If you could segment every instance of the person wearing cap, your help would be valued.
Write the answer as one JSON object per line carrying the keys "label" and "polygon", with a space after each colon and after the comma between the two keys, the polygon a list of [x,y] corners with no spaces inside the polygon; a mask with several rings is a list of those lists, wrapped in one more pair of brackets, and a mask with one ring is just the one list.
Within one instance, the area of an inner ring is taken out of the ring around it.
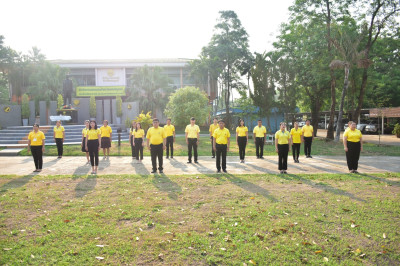
{"label": "person wearing cap", "polygon": [[160,127],[159,126],[159,121],[156,117],[153,120],[153,127],[149,128],[147,132],[146,139],[147,137],[147,148],[150,150],[151,154],[152,168],[152,172],[150,173],[156,173],[157,171],[157,157],[158,159],[158,166],[159,173],[163,173],[163,149],[164,151],[166,145],[165,140],[166,136],[164,128]]}
{"label": "person wearing cap", "polygon": [[258,120],[258,124],[253,130],[254,140],[256,148],[256,153],[257,159],[263,159],[263,151],[264,143],[266,138],[266,134],[267,132],[265,126],[262,125],[262,120],[260,119]]}
{"label": "person wearing cap", "polygon": [[275,147],[276,151],[278,154],[278,170],[279,168],[281,174],[286,174],[287,172],[287,163],[288,153],[290,152],[291,140],[291,135],[286,129],[286,123],[281,121],[280,126],[280,130],[278,130],[275,134]]}
{"label": "person wearing cap", "polygon": [[186,142],[188,146],[188,163],[192,163],[192,148],[194,152],[194,162],[198,164],[198,156],[197,149],[199,142],[199,136],[200,130],[199,126],[195,124],[196,120],[193,116],[190,120],[190,124],[186,126],[185,133]]}
{"label": "person wearing cap", "polygon": [[216,164],[217,172],[220,173],[221,171],[221,156],[222,158],[222,170],[225,174],[226,172],[226,156],[228,151],[229,153],[230,139],[230,134],[229,129],[225,128],[225,124],[223,120],[219,120],[218,125],[219,123],[219,128],[216,129],[213,134],[213,148],[216,152]]}

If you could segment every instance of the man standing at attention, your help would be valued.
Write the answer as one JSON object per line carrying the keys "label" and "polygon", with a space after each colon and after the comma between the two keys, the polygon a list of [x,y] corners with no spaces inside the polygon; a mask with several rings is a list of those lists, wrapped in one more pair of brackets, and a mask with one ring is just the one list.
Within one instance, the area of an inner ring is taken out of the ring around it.
{"label": "man standing at attention", "polygon": [[194,162],[198,164],[198,158],[197,147],[199,143],[199,136],[200,128],[195,123],[195,119],[193,116],[190,120],[190,125],[187,125],[185,130],[185,134],[186,142],[188,146],[188,163],[192,163],[192,147],[194,151]]}
{"label": "man standing at attention", "polygon": [[311,148],[312,142],[314,138],[313,131],[313,127],[314,126],[310,125],[310,120],[306,120],[306,125],[303,126],[302,129],[304,144],[304,151],[306,158],[312,158],[311,153]]}
{"label": "man standing at attention", "polygon": [[164,128],[166,135],[166,157],[168,160],[169,156],[169,149],[171,152],[171,158],[173,158],[173,144],[175,141],[175,129],[174,125],[171,124],[171,120],[169,117],[167,120],[167,125],[164,126]]}
{"label": "man standing at attention", "polygon": [[255,145],[256,147],[256,153],[257,159],[264,159],[263,154],[263,149],[267,131],[266,132],[266,128],[263,126],[262,125],[262,121],[260,118],[258,121],[258,125],[254,128],[253,132]]}
{"label": "man standing at attention", "polygon": [[213,119],[213,124],[210,125],[209,130],[211,143],[212,149],[212,158],[215,158],[215,152],[213,148],[213,135],[214,131],[218,128],[218,119],[216,118]]}
{"label": "man standing at attention", "polygon": [[229,152],[230,140],[230,134],[229,130],[225,128],[225,124],[223,120],[219,120],[219,128],[216,129],[213,134],[213,148],[216,152],[216,162],[217,172],[220,173],[221,171],[221,154],[222,156],[222,169],[225,174],[226,172],[226,157],[228,150]]}
{"label": "man standing at attention", "polygon": [[153,120],[153,127],[150,128],[147,132],[146,139],[147,137],[147,146],[151,153],[152,168],[152,172],[150,173],[156,173],[157,171],[157,159],[158,157],[159,169],[158,167],[159,173],[163,173],[163,151],[165,148],[165,141],[166,135],[164,129],[164,128],[159,127],[159,121],[156,117]]}

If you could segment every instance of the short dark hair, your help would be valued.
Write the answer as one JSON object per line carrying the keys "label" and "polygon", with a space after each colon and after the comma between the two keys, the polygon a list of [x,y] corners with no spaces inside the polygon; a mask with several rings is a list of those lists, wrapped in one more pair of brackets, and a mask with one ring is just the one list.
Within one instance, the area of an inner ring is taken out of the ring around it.
{"label": "short dark hair", "polygon": [[108,123],[109,125],[108,120],[104,120],[103,123],[106,122],[107,124],[108,126]]}
{"label": "short dark hair", "polygon": [[257,120],[262,122],[262,120],[261,119]]}
{"label": "short dark hair", "polygon": [[191,119],[192,121],[197,119],[193,118],[195,117],[191,117],[190,121]]}
{"label": "short dark hair", "polygon": [[[95,124],[95,125],[94,129],[97,130],[97,124],[95,120],[91,120],[90,123],[92,122],[96,123]],[[92,129],[90,124],[89,125],[89,130]]]}
{"label": "short dark hair", "polygon": [[159,119],[157,118],[153,118],[153,122],[159,122]]}
{"label": "short dark hair", "polygon": [[171,118],[167,118],[167,122],[168,120],[171,121]]}
{"label": "short dark hair", "polygon": [[218,118],[216,117],[214,117],[213,120],[218,120]]}
{"label": "short dark hair", "polygon": [[218,122],[219,124],[221,122],[225,124],[224,120],[220,119]]}
{"label": "short dark hair", "polygon": [[36,123],[32,125],[34,126],[32,127],[37,126],[39,129],[39,124]]}

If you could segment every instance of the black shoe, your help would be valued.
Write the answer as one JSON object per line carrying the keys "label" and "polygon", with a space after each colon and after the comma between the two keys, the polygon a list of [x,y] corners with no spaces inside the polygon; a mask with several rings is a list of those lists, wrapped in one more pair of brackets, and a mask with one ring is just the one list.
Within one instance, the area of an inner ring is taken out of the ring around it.
{"label": "black shoe", "polygon": [[222,170],[224,171],[222,172],[227,173],[227,170],[225,169]]}
{"label": "black shoe", "polygon": [[259,159],[261,158],[257,156],[257,159]]}
{"label": "black shoe", "polygon": [[212,158],[215,158],[215,156],[212,156]]}
{"label": "black shoe", "polygon": [[163,172],[163,170],[159,170],[159,173],[162,174]]}
{"label": "black shoe", "polygon": [[300,163],[298,159],[296,162],[299,163]]}
{"label": "black shoe", "polygon": [[169,159],[169,156],[166,156],[166,159]]}
{"label": "black shoe", "polygon": [[192,163],[192,161],[188,161],[187,163]]}
{"label": "black shoe", "polygon": [[218,168],[217,173],[221,173],[221,170],[219,169]]}
{"label": "black shoe", "polygon": [[260,159],[264,159],[263,155],[262,157],[261,155]]}
{"label": "black shoe", "polygon": [[309,158],[313,158],[310,154],[309,157]]}
{"label": "black shoe", "polygon": [[151,173],[154,174],[152,173],[157,173],[157,171],[156,170],[152,170]]}
{"label": "black shoe", "polygon": [[169,157],[172,159],[173,159],[173,156]]}
{"label": "black shoe", "polygon": [[196,160],[195,159],[194,163],[198,164],[198,161]]}

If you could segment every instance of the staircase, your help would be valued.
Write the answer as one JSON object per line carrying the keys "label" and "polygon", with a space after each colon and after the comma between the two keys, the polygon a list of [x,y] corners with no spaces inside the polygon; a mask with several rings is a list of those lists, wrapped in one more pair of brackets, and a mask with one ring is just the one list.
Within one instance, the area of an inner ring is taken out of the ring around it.
{"label": "staircase", "polygon": [[[32,126],[22,127],[24,126],[11,126],[6,129],[0,130],[0,147],[15,148],[22,148],[26,147],[28,142],[27,138],[29,133],[33,130]],[[65,136],[64,145],[75,144],[80,144],[82,140],[82,130],[84,127],[84,125],[64,125],[65,131]],[[45,145],[56,145],[53,137],[53,130],[54,126],[40,126],[40,130],[45,134],[46,138]],[[118,141],[118,136],[117,129],[119,126],[110,124],[113,132],[113,141]],[[121,141],[129,141],[129,134],[126,130],[122,130],[121,135]]]}

